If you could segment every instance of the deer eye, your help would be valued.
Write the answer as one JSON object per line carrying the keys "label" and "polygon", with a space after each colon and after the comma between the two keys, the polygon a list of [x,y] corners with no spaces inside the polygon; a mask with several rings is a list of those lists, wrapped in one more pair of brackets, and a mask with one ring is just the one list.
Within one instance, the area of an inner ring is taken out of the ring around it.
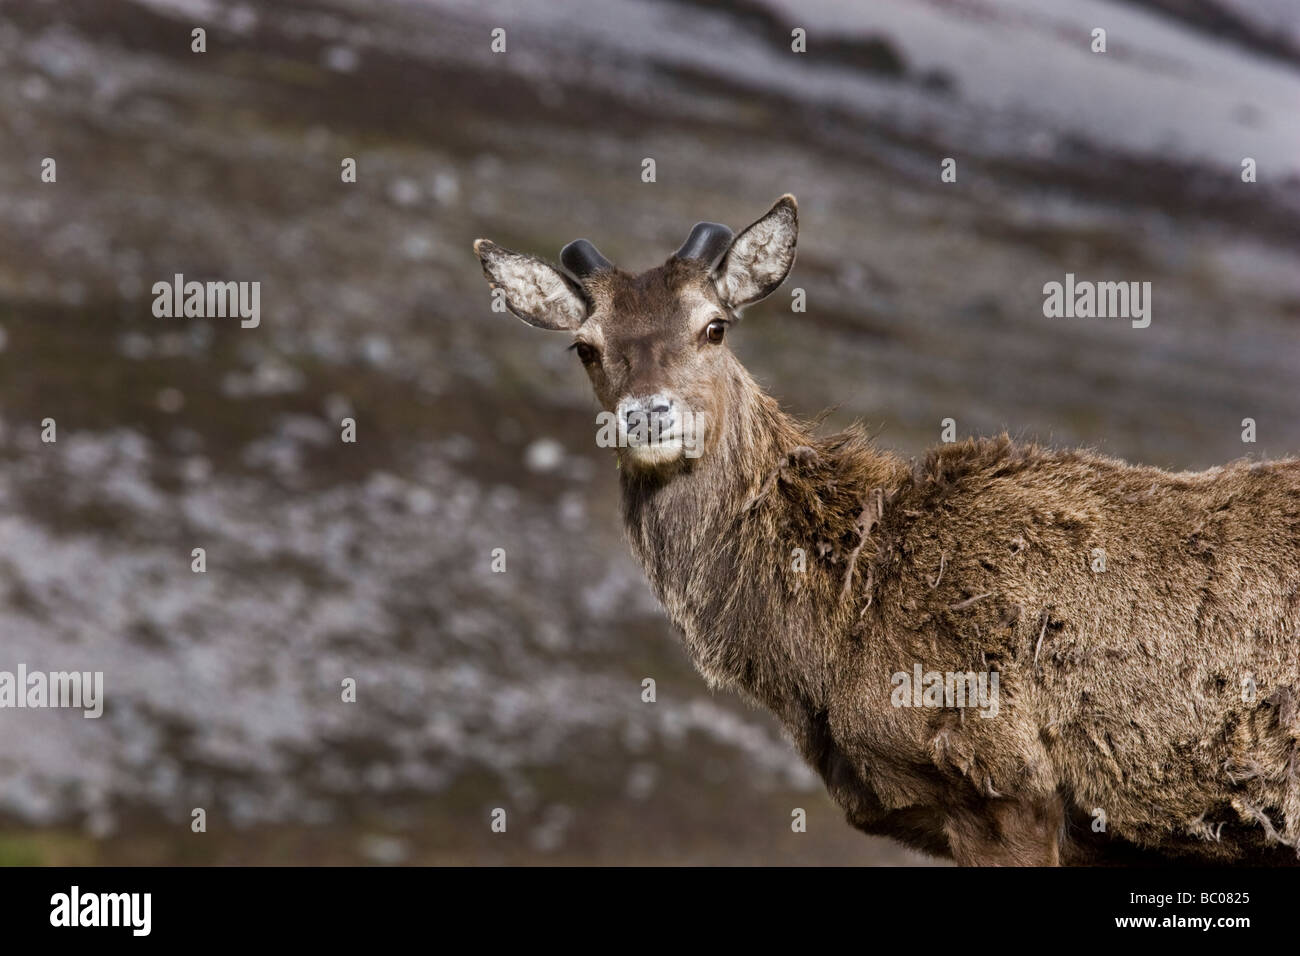
{"label": "deer eye", "polygon": [[723,341],[728,323],[724,320],[718,319],[710,322],[705,331],[705,335],[708,342],[712,344],[718,344]]}
{"label": "deer eye", "polygon": [[589,364],[595,361],[598,356],[597,350],[592,346],[584,342],[577,342],[569,348],[575,351],[578,357],[583,364]]}

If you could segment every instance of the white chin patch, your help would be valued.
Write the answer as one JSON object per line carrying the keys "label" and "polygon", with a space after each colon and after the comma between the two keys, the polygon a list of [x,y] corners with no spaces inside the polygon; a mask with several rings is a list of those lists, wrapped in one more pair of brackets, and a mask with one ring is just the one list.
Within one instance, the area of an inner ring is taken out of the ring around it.
{"label": "white chin patch", "polygon": [[654,467],[673,463],[683,457],[686,447],[679,437],[668,437],[653,443],[637,444],[629,442],[625,449],[625,455],[634,464],[641,467]]}

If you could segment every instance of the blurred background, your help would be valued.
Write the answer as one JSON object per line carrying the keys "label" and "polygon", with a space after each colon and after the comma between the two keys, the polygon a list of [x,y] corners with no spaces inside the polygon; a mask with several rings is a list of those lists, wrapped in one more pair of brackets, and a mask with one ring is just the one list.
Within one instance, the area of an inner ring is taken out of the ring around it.
{"label": "blurred background", "polygon": [[[0,669],[104,670],[107,706],[97,722],[72,711],[0,711],[0,863],[603,863],[913,864],[924,859],[850,830],[772,721],[696,677],[621,538],[613,457],[593,444],[595,401],[566,341],[495,313],[470,244],[478,236],[549,257],[581,235],[627,269],[658,265],[702,218],[744,227],[787,190],[801,202],[800,259],[785,289],[748,313],[732,347],[791,412],[864,420],[884,445],[916,455],[952,416],[961,435],[1003,430],[1177,469],[1300,451],[1300,122],[1300,6],[1290,0],[826,0],[497,2],[493,0],[12,0],[0,4]],[[1043,318],[1043,283],[1080,278],[1153,282],[1153,321]],[[154,318],[151,286],[180,272],[188,279],[260,281],[262,320]],[[790,314],[791,288],[807,290],[807,313]],[[356,418],[358,442],[340,443],[341,418]],[[1258,444],[1241,443],[1242,418],[1257,420]],[[508,573],[490,573],[492,548],[506,549]],[[56,419],[58,443],[40,442],[41,419]],[[57,159],[57,183],[40,182],[42,158]],[[957,183],[940,182],[942,158],[957,159]],[[808,811],[808,833],[791,832],[792,808]],[[357,183],[340,182],[342,158],[357,160]],[[207,833],[190,832],[192,808],[207,810]],[[489,831],[494,807],[507,809],[507,833]],[[1241,182],[1242,158],[1258,162],[1258,183]],[[206,548],[207,573],[191,572],[192,548]],[[193,28],[207,30],[207,53],[190,52]],[[807,54],[791,52],[792,29],[807,30]],[[642,678],[657,680],[657,702],[641,702]],[[358,681],[357,703],[340,701],[345,677]],[[1107,30],[1107,53],[1090,52],[1095,27]],[[656,183],[640,180],[645,157],[656,160]],[[496,27],[506,30],[506,53],[489,48]]]}

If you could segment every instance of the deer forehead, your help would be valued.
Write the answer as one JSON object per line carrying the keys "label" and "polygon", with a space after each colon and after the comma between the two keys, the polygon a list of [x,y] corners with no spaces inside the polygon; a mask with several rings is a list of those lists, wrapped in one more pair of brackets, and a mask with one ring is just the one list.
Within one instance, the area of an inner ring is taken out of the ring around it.
{"label": "deer forehead", "polygon": [[606,282],[589,289],[594,307],[587,325],[596,327],[590,330],[602,337],[628,335],[642,336],[703,327],[719,310],[718,302],[709,293],[706,280],[699,277],[690,277],[671,283],[652,280],[648,282]]}

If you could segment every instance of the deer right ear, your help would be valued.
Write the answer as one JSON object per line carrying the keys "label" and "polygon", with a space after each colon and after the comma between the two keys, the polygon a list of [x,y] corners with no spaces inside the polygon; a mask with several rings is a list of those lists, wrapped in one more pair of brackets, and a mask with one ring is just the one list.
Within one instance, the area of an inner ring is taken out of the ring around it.
{"label": "deer right ear", "polygon": [[587,317],[587,306],[580,292],[566,276],[540,258],[510,251],[484,238],[474,242],[474,250],[480,261],[485,275],[493,289],[503,290],[506,307],[516,316],[530,325],[550,330],[573,330],[578,328]]}
{"label": "deer right ear", "polygon": [[766,214],[743,231],[735,238],[715,272],[715,286],[721,298],[734,310],[767,297],[784,281],[794,263],[798,229],[797,204],[793,195],[787,194],[780,198]]}

